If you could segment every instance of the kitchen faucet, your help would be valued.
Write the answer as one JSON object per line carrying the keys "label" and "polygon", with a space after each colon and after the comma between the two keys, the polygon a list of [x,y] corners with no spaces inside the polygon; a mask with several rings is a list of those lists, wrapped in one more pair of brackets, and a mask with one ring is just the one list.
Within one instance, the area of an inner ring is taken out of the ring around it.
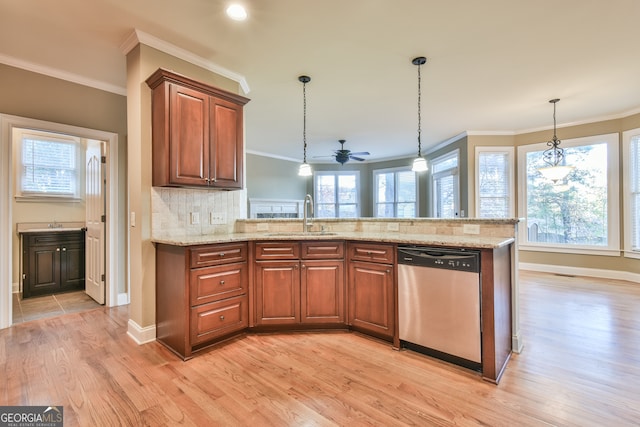
{"label": "kitchen faucet", "polygon": [[[309,231],[312,224],[309,222],[310,218],[313,218],[314,212],[313,197],[309,194],[308,193],[305,197],[303,207],[303,232],[305,233]],[[307,202],[310,206],[310,213],[311,217],[309,218],[308,219],[307,212]]]}

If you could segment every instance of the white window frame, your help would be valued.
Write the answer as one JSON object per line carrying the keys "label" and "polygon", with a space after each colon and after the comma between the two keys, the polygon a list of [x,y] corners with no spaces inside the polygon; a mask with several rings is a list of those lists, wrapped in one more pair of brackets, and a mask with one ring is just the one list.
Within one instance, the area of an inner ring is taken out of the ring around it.
{"label": "white window frame", "polygon": [[492,146],[476,146],[475,151],[475,216],[481,219],[480,212],[480,158],[481,154],[505,154],[507,157],[507,173],[508,187],[507,191],[508,203],[508,217],[515,217],[515,199],[514,195],[515,181],[515,162],[514,164],[515,151],[514,147]]}
{"label": "white window frame", "polygon": [[[320,171],[314,172],[314,196],[315,194],[314,201],[318,205],[320,202],[316,194],[318,177],[321,176],[333,176],[335,181],[336,186],[335,187],[338,192],[338,176],[355,175],[356,189],[356,211],[355,216],[360,218],[361,206],[360,171],[351,170],[347,171]],[[340,218],[339,213],[339,208],[341,204],[338,199],[337,193],[335,198],[336,202],[334,203],[335,207],[336,218]]]}
{"label": "white window frame", "polygon": [[[624,131],[622,135],[623,143],[623,190],[624,228],[625,232],[624,243],[624,257],[640,259],[640,247],[634,250],[631,232],[634,223],[639,225],[640,218],[636,218],[633,211],[632,196],[634,189],[631,183],[632,176],[631,147],[631,143],[634,138],[640,138],[640,128]],[[640,165],[636,166],[640,169]],[[640,173],[639,169],[636,173]],[[635,190],[640,192],[640,189]]]}
{"label": "white window frame", "polygon": [[[394,200],[393,204],[394,210],[394,217],[397,217],[398,207],[398,177],[397,172],[411,172],[411,167],[397,167],[395,168],[389,168],[373,170],[373,184],[375,187],[377,180],[377,175],[381,174],[394,173]],[[415,198],[414,207],[415,217],[418,217],[418,177],[416,172],[414,172],[416,185],[415,188]],[[378,218],[377,211],[377,207],[379,203],[378,198],[378,192],[376,187],[373,190],[374,195],[373,206],[373,216]]]}
{"label": "white window frame", "polygon": [[[30,201],[45,202],[49,201],[54,202],[61,202],[65,201],[78,202],[82,200],[84,177],[83,169],[84,163],[81,139],[73,136],[53,132],[23,128],[14,128],[12,132],[12,137],[14,146],[15,196],[17,202]],[[24,163],[22,158],[23,148],[23,141],[24,137],[41,138],[56,142],[62,144],[72,145],[75,150],[75,171],[76,175],[75,180],[74,192],[69,194],[61,194],[42,192],[24,191],[22,179],[24,175],[23,171]]]}
{"label": "white window frame", "polygon": [[[446,176],[454,176],[454,207],[455,213],[452,218],[457,218],[461,217],[460,212],[460,178],[459,174],[460,160],[460,149],[456,149],[434,159],[430,162],[431,178],[432,202],[430,208],[430,216],[438,218],[436,210],[438,193],[436,190],[436,180]],[[457,160],[457,166],[435,173],[433,172],[437,164],[448,160],[455,157]]]}
{"label": "white window frame", "polygon": [[520,249],[531,251],[566,253],[594,255],[615,256],[620,256],[620,232],[619,221],[620,217],[619,182],[619,137],[618,133],[607,134],[563,140],[560,148],[574,147],[602,143],[607,143],[607,233],[607,246],[575,245],[538,242],[529,242],[528,239],[526,214],[527,210],[527,189],[526,166],[525,162],[527,153],[535,151],[542,151],[548,148],[545,142],[518,147],[518,216],[525,219],[519,222]]}

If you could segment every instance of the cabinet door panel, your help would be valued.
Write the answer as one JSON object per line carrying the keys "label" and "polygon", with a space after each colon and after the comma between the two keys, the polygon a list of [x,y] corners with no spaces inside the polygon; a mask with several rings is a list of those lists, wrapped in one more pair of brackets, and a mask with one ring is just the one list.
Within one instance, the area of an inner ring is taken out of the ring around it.
{"label": "cabinet door panel", "polygon": [[61,248],[61,269],[60,273],[61,289],[63,290],[78,289],[84,289],[85,283],[85,246],[83,242],[81,242],[63,244]]}
{"label": "cabinet door panel", "polygon": [[394,333],[394,303],[392,267],[390,265],[356,262],[351,262],[349,266],[349,323],[354,326],[362,328],[384,337],[392,338]]}
{"label": "cabinet door panel", "polygon": [[301,323],[344,323],[345,303],[344,274],[343,261],[303,261],[301,268]]}
{"label": "cabinet door panel", "polygon": [[24,297],[49,294],[60,290],[60,249],[58,245],[40,245],[29,249],[28,284],[23,288]]}
{"label": "cabinet door panel", "polygon": [[298,261],[272,261],[256,263],[256,304],[257,324],[262,325],[293,324],[300,322],[300,274]]}
{"label": "cabinet door panel", "polygon": [[171,140],[169,165],[170,171],[170,180],[172,184],[206,186],[209,175],[208,165],[209,153],[209,96],[198,91],[172,84],[170,89],[171,103],[171,110],[169,115]]}
{"label": "cabinet door panel", "polygon": [[242,188],[242,146],[243,142],[242,127],[243,120],[242,107],[236,104],[216,98],[211,98],[211,114],[210,131],[212,135],[212,149],[210,161],[210,171],[213,186],[227,188]]}

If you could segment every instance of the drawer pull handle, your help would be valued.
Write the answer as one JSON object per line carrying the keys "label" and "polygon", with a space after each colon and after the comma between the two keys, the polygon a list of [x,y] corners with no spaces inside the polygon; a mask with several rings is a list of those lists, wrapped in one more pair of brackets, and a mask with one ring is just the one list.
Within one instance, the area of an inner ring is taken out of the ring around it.
{"label": "drawer pull handle", "polygon": [[224,315],[221,315],[220,318],[221,322],[222,321],[225,319]]}
{"label": "drawer pull handle", "polygon": [[372,254],[371,250],[370,252],[369,250],[367,253],[368,256],[371,256]]}
{"label": "drawer pull handle", "polygon": [[225,255],[225,253],[220,253],[219,255],[220,257],[224,257]]}
{"label": "drawer pull handle", "polygon": [[224,279],[223,281],[222,279],[220,282],[220,285],[224,285],[225,283]]}

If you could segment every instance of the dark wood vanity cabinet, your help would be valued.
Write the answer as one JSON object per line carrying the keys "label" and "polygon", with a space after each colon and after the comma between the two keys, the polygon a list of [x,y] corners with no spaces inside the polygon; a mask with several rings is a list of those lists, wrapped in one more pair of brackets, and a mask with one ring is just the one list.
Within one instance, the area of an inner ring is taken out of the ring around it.
{"label": "dark wood vanity cabinet", "polygon": [[81,290],[85,288],[85,231],[57,231],[55,232],[29,233],[23,234],[23,298],[45,295],[74,290]]}
{"label": "dark wood vanity cabinet", "polygon": [[146,82],[152,90],[152,147],[153,165],[152,186],[165,186],[206,187],[225,189],[241,189],[243,185],[243,106],[250,100],[241,96],[191,79],[159,68]]}

